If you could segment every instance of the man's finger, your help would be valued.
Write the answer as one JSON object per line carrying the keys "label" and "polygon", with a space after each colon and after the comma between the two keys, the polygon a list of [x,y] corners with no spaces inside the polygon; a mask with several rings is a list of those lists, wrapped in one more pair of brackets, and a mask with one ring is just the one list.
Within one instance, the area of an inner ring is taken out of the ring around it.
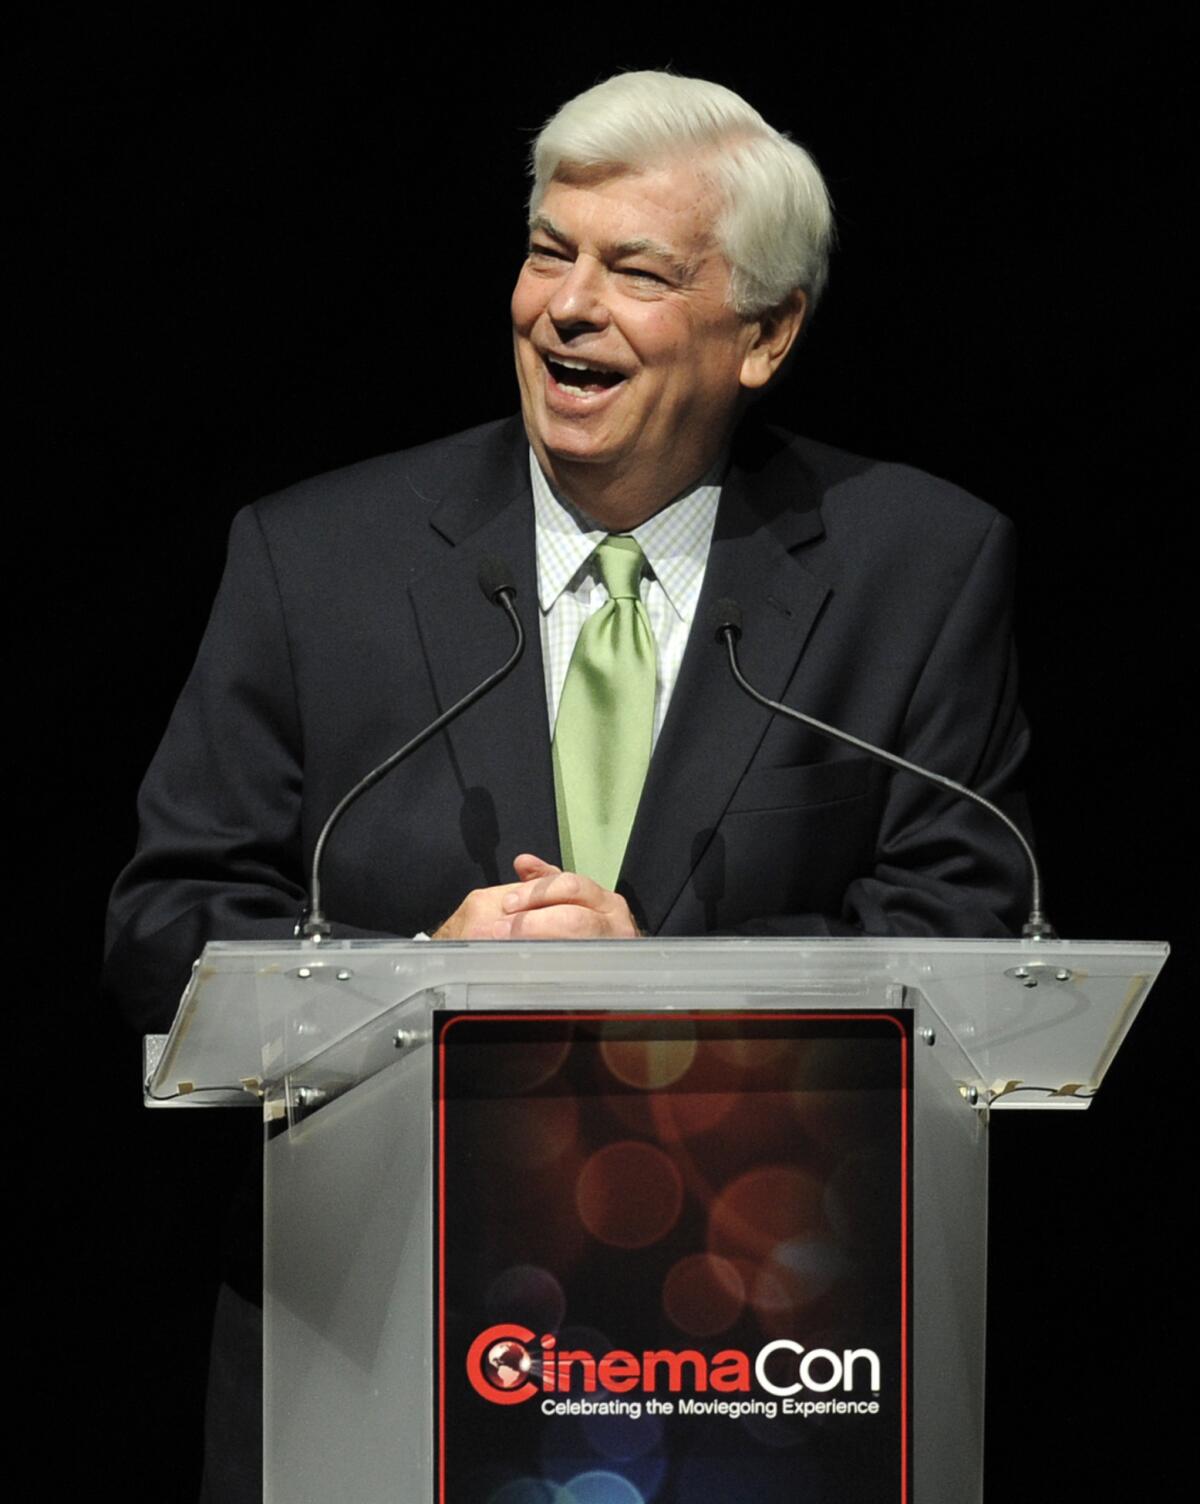
{"label": "man's finger", "polygon": [[577,905],[559,903],[524,911],[498,923],[494,928],[495,938],[516,939],[568,939],[607,938],[610,933],[606,917],[596,910]]}
{"label": "man's finger", "polygon": [[564,904],[570,904],[599,909],[605,907],[604,900],[613,897],[591,880],[574,873],[551,869],[546,875],[523,884],[507,893],[502,902],[502,910],[508,914]]}
{"label": "man's finger", "polygon": [[522,853],[515,858],[513,864],[514,870],[517,876],[522,882],[532,880],[542,876],[557,873],[563,870],[531,853]]}

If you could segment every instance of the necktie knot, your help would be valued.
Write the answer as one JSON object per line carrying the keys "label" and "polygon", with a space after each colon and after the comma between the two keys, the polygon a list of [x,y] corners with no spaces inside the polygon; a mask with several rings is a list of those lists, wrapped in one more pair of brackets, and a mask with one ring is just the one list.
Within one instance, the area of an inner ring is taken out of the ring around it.
{"label": "necktie knot", "polygon": [[595,555],[602,580],[612,600],[629,599],[640,600],[640,580],[646,559],[638,542],[630,535],[610,535],[597,547]]}

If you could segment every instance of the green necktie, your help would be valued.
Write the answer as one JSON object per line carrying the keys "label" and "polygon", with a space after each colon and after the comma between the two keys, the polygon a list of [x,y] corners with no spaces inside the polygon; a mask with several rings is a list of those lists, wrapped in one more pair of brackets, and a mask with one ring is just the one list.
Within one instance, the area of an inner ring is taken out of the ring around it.
{"label": "green necktie", "polygon": [[634,537],[611,534],[596,550],[595,557],[610,600],[589,618],[579,634],[563,687],[553,741],[556,800],[564,868],[587,875],[610,890],[616,883],[651,756],[656,682],[655,642],[638,587],[645,559]]}

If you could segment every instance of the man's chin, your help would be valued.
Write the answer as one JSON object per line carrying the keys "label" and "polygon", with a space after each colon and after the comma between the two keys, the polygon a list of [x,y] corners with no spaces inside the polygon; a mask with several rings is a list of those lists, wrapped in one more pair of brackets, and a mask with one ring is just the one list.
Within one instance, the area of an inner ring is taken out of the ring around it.
{"label": "man's chin", "polygon": [[569,428],[564,433],[562,424],[553,424],[549,431],[541,430],[530,440],[544,468],[574,467],[579,466],[593,467],[617,463],[619,457],[613,446],[584,431],[583,426]]}

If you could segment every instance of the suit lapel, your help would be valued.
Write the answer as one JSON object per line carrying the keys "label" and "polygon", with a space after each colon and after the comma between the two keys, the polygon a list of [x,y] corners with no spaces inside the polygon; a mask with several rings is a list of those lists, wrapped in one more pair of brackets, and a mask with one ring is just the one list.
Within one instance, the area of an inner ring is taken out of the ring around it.
{"label": "suit lapel", "polygon": [[619,884],[648,933],[657,933],[706,849],[771,720],[771,713],[755,705],[735,684],[711,624],[716,602],[729,597],[741,604],[746,622],[739,653],[745,675],[770,698],[782,697],[829,590],[796,560],[793,552],[823,531],[810,471],[786,452],[762,464],[760,457],[732,465],[725,484],[699,604],[665,723],[654,754],[628,848]]}
{"label": "suit lapel", "polygon": [[445,709],[502,664],[511,649],[512,635],[502,610],[486,598],[478,582],[479,562],[490,553],[511,568],[517,591],[516,605],[526,633],[526,651],[513,673],[444,732],[454,779],[463,795],[462,822],[465,844],[489,883],[510,880],[512,856],[526,849],[557,863],[559,853],[540,636],[534,525],[525,446],[507,434],[502,465],[491,470],[491,482],[449,497],[431,514],[431,525],[453,546],[443,562],[409,587],[420,641],[439,709]]}

